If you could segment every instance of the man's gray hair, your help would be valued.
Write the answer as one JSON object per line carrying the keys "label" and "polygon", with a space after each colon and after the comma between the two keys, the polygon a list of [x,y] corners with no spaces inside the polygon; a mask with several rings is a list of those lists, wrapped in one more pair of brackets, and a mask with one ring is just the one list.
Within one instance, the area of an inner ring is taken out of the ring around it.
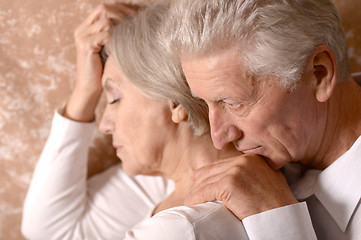
{"label": "man's gray hair", "polygon": [[305,63],[318,46],[326,44],[333,50],[337,63],[337,81],[345,81],[349,73],[349,65],[347,55],[347,44],[341,22],[334,5],[328,0],[187,0],[173,1],[168,20],[164,22],[163,38],[165,47],[177,57],[196,57],[215,54],[220,51],[233,47],[240,52],[240,61],[252,75],[268,74],[280,77],[282,86],[291,87],[300,79]]}
{"label": "man's gray hair", "polygon": [[169,5],[166,1],[160,3],[156,3],[138,11],[135,17],[124,19],[121,23],[114,27],[109,45],[110,53],[116,61],[120,69],[125,74],[126,78],[147,95],[157,99],[170,100],[177,104],[182,104],[188,115],[188,120],[197,136],[209,132],[208,111],[206,103],[202,99],[193,98],[184,76],[179,62],[172,58],[160,43],[159,36],[159,28],[169,9]]}

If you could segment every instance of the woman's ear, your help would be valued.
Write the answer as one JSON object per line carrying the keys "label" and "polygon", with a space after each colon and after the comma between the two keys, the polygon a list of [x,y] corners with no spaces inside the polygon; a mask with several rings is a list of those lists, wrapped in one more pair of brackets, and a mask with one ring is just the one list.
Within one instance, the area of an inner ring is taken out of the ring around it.
{"label": "woman's ear", "polygon": [[315,93],[316,99],[320,102],[326,102],[331,96],[337,81],[337,74],[336,59],[332,50],[328,45],[322,45],[316,49],[313,56],[310,60],[312,71],[313,81],[315,89]]}
{"label": "woman's ear", "polygon": [[172,102],[174,101],[169,101],[170,108],[171,112],[171,117],[173,122],[175,123],[179,123],[183,121],[187,120],[188,115],[184,108],[181,104],[177,103]]}

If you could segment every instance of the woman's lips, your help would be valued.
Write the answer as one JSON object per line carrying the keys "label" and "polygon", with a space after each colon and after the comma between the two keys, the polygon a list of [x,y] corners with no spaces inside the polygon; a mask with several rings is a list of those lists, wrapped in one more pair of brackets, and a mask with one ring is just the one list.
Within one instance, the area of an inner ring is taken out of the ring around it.
{"label": "woman's lips", "polygon": [[122,149],[122,146],[118,145],[113,145],[113,146],[115,149],[117,153]]}

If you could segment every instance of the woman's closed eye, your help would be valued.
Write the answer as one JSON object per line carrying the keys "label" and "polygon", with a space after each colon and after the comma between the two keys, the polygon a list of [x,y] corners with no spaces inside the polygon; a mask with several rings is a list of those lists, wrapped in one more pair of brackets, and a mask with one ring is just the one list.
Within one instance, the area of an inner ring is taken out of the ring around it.
{"label": "woman's closed eye", "polygon": [[111,105],[115,104],[120,102],[123,96],[121,92],[115,89],[113,89],[109,97],[109,100],[112,100],[108,103]]}
{"label": "woman's closed eye", "polygon": [[120,100],[120,98],[117,98],[115,99],[108,103],[111,105],[119,102]]}

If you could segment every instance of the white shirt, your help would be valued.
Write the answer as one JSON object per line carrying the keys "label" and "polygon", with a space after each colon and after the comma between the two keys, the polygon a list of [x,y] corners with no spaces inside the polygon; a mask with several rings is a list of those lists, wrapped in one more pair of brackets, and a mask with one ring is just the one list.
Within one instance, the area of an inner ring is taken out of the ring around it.
{"label": "white shirt", "polygon": [[87,159],[88,149],[95,124],[79,123],[67,119],[56,113],[54,117],[51,132],[35,170],[31,184],[29,188],[24,206],[22,225],[22,233],[28,239],[45,240],[64,239],[169,239],[175,240],[194,239],[248,239],[242,224],[221,202],[211,202],[190,207],[183,206],[165,210],[151,217],[156,205],[167,197],[174,189],[174,183],[161,177],[153,177],[141,176],[131,177],[124,173],[119,164],[93,177],[87,181]]}
{"label": "white shirt", "polygon": [[137,239],[158,240],[162,239],[167,240],[191,240],[195,239],[200,240],[215,240],[224,239],[245,240],[249,239],[241,221],[237,218],[220,202],[208,202],[203,204],[199,204],[191,207],[183,206],[173,208],[165,210],[146,220],[140,223],[127,232],[125,239]]}

